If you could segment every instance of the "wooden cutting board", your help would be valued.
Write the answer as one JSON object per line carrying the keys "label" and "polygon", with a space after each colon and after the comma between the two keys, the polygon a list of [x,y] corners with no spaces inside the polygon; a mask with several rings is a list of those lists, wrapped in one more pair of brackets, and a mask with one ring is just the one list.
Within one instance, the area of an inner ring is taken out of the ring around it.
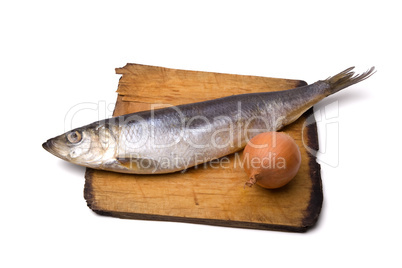
{"label": "wooden cutting board", "polygon": [[[257,229],[291,231],[303,232],[315,224],[321,210],[323,197],[319,166],[314,155],[309,154],[305,147],[318,151],[317,131],[312,108],[297,121],[283,130],[293,137],[299,146],[302,154],[302,164],[297,176],[285,187],[274,190],[264,189],[258,186],[244,188],[247,177],[239,163],[241,152],[232,155],[227,159],[189,169],[184,172],[159,175],[134,175],[87,169],[84,196],[89,207],[98,214],[122,218],[182,222]],[[118,87],[118,95],[114,116],[155,108],[203,101],[236,94],[284,90],[306,85],[305,81],[262,77],[179,70],[135,64],[128,64],[124,67],[115,69],[117,74],[122,74]]]}

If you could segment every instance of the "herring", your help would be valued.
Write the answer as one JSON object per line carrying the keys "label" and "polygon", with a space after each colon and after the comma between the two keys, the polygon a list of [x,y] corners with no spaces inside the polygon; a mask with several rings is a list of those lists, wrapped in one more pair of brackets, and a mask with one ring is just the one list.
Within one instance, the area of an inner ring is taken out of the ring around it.
{"label": "herring", "polygon": [[157,174],[181,171],[199,164],[231,154],[242,149],[252,137],[260,133],[270,131],[277,131],[295,121],[306,111],[322,99],[342,89],[367,79],[375,72],[373,67],[361,75],[354,75],[352,67],[340,73],[325,80],[321,80],[309,85],[288,90],[272,92],[235,95],[207,101],[139,112],[106,119],[73,130],[48,140],[43,144],[43,148],[58,157],[72,163],[92,168],[124,173],[141,174]]}

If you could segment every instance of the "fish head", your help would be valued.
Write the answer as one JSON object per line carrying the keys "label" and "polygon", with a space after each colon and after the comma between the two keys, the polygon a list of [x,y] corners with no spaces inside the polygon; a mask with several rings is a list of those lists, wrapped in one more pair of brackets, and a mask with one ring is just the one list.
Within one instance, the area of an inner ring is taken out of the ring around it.
{"label": "fish head", "polygon": [[54,155],[62,159],[75,164],[88,167],[102,169],[103,166],[115,161],[117,143],[115,135],[113,133],[113,129],[104,124],[94,124],[74,129],[63,134],[50,139],[43,143],[43,148]]}

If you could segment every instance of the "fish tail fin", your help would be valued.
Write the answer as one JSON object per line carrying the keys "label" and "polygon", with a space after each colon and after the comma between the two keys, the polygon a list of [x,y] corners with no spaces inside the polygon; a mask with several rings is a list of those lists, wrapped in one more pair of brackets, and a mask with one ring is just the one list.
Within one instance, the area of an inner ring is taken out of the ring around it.
{"label": "fish tail fin", "polygon": [[356,74],[352,71],[355,67],[351,67],[347,69],[334,76],[327,78],[327,79],[323,81],[326,82],[329,86],[326,93],[329,95],[333,94],[343,89],[352,85],[360,82],[368,78],[375,73],[375,69],[376,68],[372,67],[367,71],[362,74],[354,76]]}

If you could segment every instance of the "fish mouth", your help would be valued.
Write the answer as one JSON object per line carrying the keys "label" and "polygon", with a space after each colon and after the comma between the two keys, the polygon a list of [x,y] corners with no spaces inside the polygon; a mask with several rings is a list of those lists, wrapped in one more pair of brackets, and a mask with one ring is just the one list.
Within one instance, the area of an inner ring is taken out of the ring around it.
{"label": "fish mouth", "polygon": [[50,139],[48,140],[42,144],[42,147],[47,151],[55,156],[60,158],[64,160],[66,159],[65,157],[60,154],[56,149],[55,151],[55,145],[52,139]]}
{"label": "fish mouth", "polygon": [[59,156],[55,154],[57,153],[53,150],[52,141],[50,140],[48,140],[42,144],[42,146],[45,150],[54,155]]}

